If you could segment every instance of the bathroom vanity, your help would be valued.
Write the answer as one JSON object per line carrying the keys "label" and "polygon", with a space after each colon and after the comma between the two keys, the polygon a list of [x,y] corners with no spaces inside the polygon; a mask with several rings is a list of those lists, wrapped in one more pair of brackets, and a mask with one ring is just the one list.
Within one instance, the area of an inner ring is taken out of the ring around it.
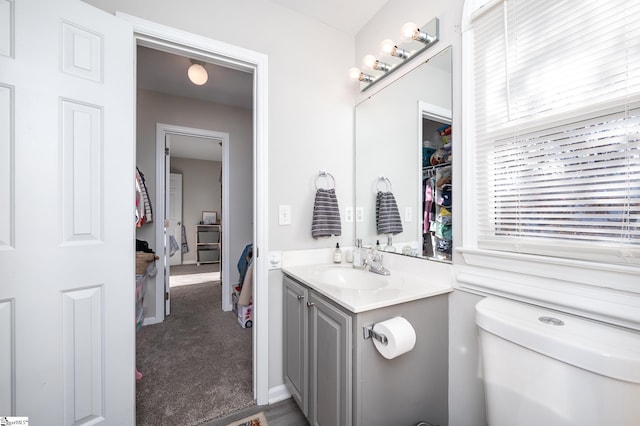
{"label": "bathroom vanity", "polygon": [[[421,421],[443,426],[447,424],[448,308],[447,297],[450,287],[445,285],[415,284],[417,278],[397,277],[383,277],[369,272],[325,265],[284,268],[284,381],[293,397],[312,425],[365,425],[416,424]],[[375,347],[372,338],[366,338],[363,330],[367,327],[400,315],[410,322],[416,333],[415,347],[410,351],[391,359],[384,358]]]}

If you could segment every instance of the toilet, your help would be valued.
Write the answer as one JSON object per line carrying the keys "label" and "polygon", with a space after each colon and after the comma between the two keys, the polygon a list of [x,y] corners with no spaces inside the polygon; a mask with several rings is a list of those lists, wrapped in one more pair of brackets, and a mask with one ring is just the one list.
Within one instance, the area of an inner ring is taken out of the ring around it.
{"label": "toilet", "polygon": [[488,297],[476,304],[476,323],[479,328],[479,337],[482,377],[484,384],[488,426],[593,426],[610,425],[623,426],[640,425],[640,333],[531,305],[497,297]]}

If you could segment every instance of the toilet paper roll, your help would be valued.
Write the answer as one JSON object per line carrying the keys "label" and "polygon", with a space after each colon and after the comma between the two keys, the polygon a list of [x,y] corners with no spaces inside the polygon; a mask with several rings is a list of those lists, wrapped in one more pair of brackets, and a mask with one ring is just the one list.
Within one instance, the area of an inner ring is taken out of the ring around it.
{"label": "toilet paper roll", "polygon": [[374,338],[374,344],[379,353],[387,359],[391,359],[410,351],[414,348],[416,340],[416,334],[414,329],[410,323],[403,317],[395,317],[388,320],[375,324],[373,330],[378,333],[385,335],[387,338],[387,345]]}

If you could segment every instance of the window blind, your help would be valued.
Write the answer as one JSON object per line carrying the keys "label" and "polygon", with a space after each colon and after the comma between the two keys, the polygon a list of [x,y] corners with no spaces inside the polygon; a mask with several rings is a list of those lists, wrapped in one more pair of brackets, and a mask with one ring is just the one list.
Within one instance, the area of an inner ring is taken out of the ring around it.
{"label": "window blind", "polygon": [[474,51],[475,180],[477,201],[478,246],[482,248],[613,263],[640,264],[640,2],[616,0],[610,1],[508,0],[490,3],[472,19]]}

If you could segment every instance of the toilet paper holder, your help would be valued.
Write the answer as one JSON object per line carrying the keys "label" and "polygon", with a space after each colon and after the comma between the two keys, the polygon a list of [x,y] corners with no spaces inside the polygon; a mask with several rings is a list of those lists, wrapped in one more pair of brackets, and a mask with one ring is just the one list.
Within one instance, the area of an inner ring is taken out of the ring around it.
{"label": "toilet paper holder", "polygon": [[370,324],[372,325],[364,326],[363,329],[363,335],[365,340],[371,338],[375,339],[379,341],[383,344],[386,345],[388,344],[388,340],[386,336],[373,330],[375,324]]}

